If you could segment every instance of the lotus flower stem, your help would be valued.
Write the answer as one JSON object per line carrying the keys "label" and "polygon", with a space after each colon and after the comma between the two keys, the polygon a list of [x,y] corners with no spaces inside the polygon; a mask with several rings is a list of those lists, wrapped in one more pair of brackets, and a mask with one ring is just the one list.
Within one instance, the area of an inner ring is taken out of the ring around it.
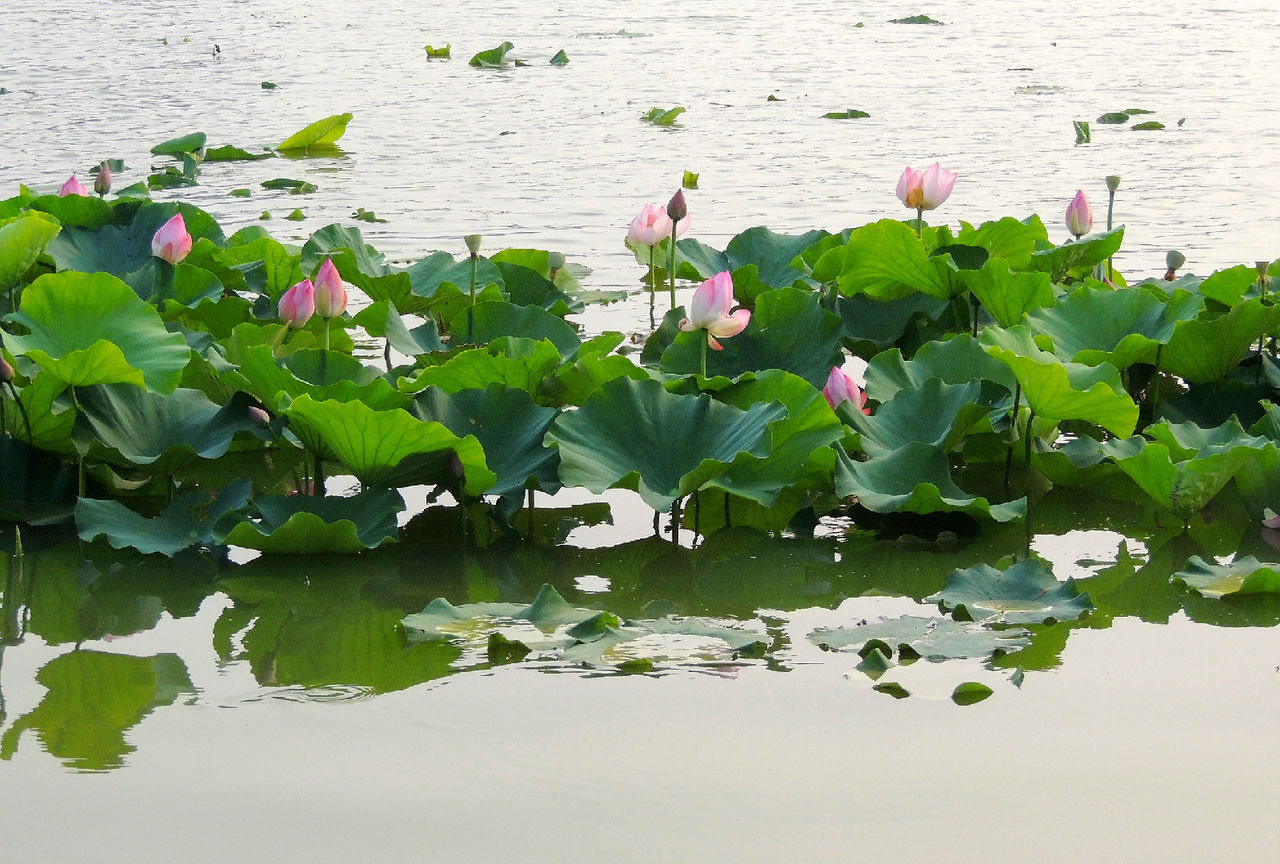
{"label": "lotus flower stem", "polygon": [[478,253],[472,252],[470,256],[470,305],[468,311],[468,323],[467,342],[470,343],[473,339],[473,321],[477,278],[478,258]]}
{"label": "lotus flower stem", "polygon": [[533,531],[534,509],[534,490],[531,488],[527,490],[527,533],[532,539]]}
{"label": "lotus flower stem", "polygon": [[724,517],[725,527],[730,528],[732,527],[732,523],[730,505],[730,497],[728,492],[724,492]]}
{"label": "lotus flower stem", "polygon": [[1162,344],[1157,344],[1155,367],[1152,374],[1152,383],[1151,381],[1152,395],[1151,402],[1152,420],[1154,423],[1159,406],[1160,374],[1160,362],[1161,358]]}
{"label": "lotus flower stem", "polygon": [[918,237],[922,238],[922,221],[923,207],[916,207],[917,213],[915,224],[915,229]]}
{"label": "lotus flower stem", "polygon": [[655,510],[653,518],[653,532],[655,537],[660,536],[660,516],[659,511]]}
{"label": "lotus flower stem", "polygon": [[1028,501],[1030,498],[1031,461],[1032,449],[1032,423],[1034,419],[1034,409],[1029,409],[1029,412],[1025,436],[1025,449],[1024,456],[1026,465],[1027,479],[1027,491]]}
{"label": "lotus flower stem", "polygon": [[694,541],[695,545],[700,534],[700,500],[699,493],[696,489],[692,496],[693,518]]}
{"label": "lotus flower stem", "polygon": [[670,248],[668,274],[669,279],[670,301],[670,308],[674,309],[676,305],[675,280],[676,266],[676,243],[675,226],[673,222],[672,233],[669,239]]}
{"label": "lotus flower stem", "polygon": [[[1011,432],[1016,432],[1017,415],[1020,399],[1020,381],[1015,384],[1014,402],[1010,414]],[[1009,485],[1011,473],[1012,456],[1014,439],[1011,437],[1009,441],[1009,445],[1006,456],[1004,483],[1006,490]]]}
{"label": "lotus flower stem", "polygon": [[656,328],[655,309],[656,285],[655,254],[656,246],[650,246],[649,279],[650,286],[649,307],[651,328]]}
{"label": "lotus flower stem", "polygon": [[25,406],[22,402],[17,391],[13,386],[11,381],[8,386],[13,397],[19,412],[22,416],[27,434],[27,440],[34,445],[32,430],[29,415]]}
{"label": "lotus flower stem", "polygon": [[671,513],[671,538],[673,546],[679,546],[680,506],[680,499],[678,498],[672,502]]}
{"label": "lotus flower stem", "polygon": [[325,478],[323,466],[323,459],[319,454],[315,454],[315,471],[313,488],[312,489],[313,497],[324,497],[325,493]]}
{"label": "lotus flower stem", "polygon": [[701,376],[705,379],[707,376],[707,358],[708,342],[705,338],[699,341],[701,346],[700,355],[700,366]]}

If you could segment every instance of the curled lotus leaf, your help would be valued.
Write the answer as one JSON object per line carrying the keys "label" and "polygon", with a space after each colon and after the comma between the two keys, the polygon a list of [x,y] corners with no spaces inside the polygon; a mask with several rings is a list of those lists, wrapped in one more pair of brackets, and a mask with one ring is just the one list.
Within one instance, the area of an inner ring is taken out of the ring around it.
{"label": "curled lotus leaf", "polygon": [[884,513],[905,512],[927,514],[938,512],[959,511],[1003,522],[1021,518],[1026,512],[1026,498],[994,504],[984,497],[969,495],[957,486],[952,477],[949,457],[939,446],[922,442],[910,442],[892,451],[863,462],[854,462],[842,450],[838,450],[835,483],[837,494],[843,497],[856,494],[859,503],[871,511]]}
{"label": "curled lotus leaf", "polygon": [[35,213],[0,222],[0,289],[7,289],[18,284],[40,255],[62,228],[57,222],[40,214]]}
{"label": "curled lotus leaf", "polygon": [[1088,595],[1080,591],[1072,578],[1060,583],[1046,565],[1037,559],[1031,558],[1019,562],[1002,571],[983,563],[950,573],[942,590],[926,599],[960,620],[974,620],[1010,624],[1028,624],[1075,620],[1094,607]]}
{"label": "curled lotus leaf", "polygon": [[398,491],[383,489],[372,489],[351,497],[275,496],[257,496],[253,500],[249,518],[235,525],[222,537],[225,543],[271,553],[295,554],[356,553],[398,539],[396,514],[404,509],[404,501]]}
{"label": "curled lotus leaf", "polygon": [[1174,581],[1180,581],[1207,598],[1218,599],[1227,596],[1255,594],[1280,594],[1280,564],[1260,562],[1252,556],[1241,557],[1226,565],[1205,562],[1200,556],[1192,555],[1184,567],[1169,578]]}

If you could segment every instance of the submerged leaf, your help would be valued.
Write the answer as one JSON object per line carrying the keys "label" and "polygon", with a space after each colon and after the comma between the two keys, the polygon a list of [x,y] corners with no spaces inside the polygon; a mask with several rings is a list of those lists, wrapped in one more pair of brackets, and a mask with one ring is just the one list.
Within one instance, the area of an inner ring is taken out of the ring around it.
{"label": "submerged leaf", "polygon": [[1025,624],[1075,620],[1094,607],[1088,595],[1080,592],[1073,578],[1060,583],[1045,564],[1037,559],[1029,558],[1001,571],[983,563],[953,572],[940,592],[924,599],[937,603],[942,610],[951,612],[958,620],[996,620],[1000,623]]}
{"label": "submerged leaf", "polygon": [[1280,564],[1262,563],[1252,556],[1238,558],[1228,565],[1210,564],[1194,554],[1188,560],[1184,568],[1170,576],[1171,580],[1181,581],[1207,598],[1216,599],[1228,596],[1255,594],[1280,594]]}

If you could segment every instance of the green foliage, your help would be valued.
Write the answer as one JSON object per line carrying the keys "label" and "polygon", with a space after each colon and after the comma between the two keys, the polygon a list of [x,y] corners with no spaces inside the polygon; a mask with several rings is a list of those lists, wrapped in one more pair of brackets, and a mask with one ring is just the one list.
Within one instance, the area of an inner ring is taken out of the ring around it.
{"label": "green foliage", "polygon": [[652,107],[640,117],[642,120],[651,124],[665,127],[674,125],[678,116],[688,110],[682,106],[676,106],[671,108]]}
{"label": "green foliage", "polygon": [[345,134],[348,123],[354,117],[350,112],[324,118],[309,125],[289,136],[277,146],[276,150],[322,155],[333,152],[335,143]]}

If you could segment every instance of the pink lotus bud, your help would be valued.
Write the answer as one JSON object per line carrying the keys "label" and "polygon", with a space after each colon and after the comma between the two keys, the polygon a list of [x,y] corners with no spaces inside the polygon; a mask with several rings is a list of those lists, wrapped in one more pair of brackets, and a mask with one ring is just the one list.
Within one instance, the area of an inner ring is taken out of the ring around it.
{"label": "pink lotus bud", "polygon": [[104,161],[100,165],[93,185],[94,191],[101,197],[110,192],[113,178],[108,162]]}
{"label": "pink lotus bud", "polygon": [[[688,217],[688,211],[686,202],[682,190],[678,190],[666,205],[666,213],[668,217],[672,222],[677,224]],[[676,235],[679,236],[679,230]]]}
{"label": "pink lotus bud", "polygon": [[870,415],[870,411],[865,407],[866,395],[859,386],[856,380],[838,367],[833,367],[826,385],[822,391],[823,395],[833,411],[846,401],[864,414]]}
{"label": "pink lotus bud", "polygon": [[165,222],[155,233],[152,240],[152,255],[165,260],[171,264],[176,265],[188,255],[192,247],[192,237],[187,231],[182,214],[178,213]]}
{"label": "pink lotus bud", "polygon": [[631,222],[628,231],[628,238],[634,246],[654,247],[662,240],[670,236],[672,223],[666,212],[666,208],[662,204],[650,203],[643,206],[640,216]]}
{"label": "pink lotus bud", "polygon": [[730,309],[734,303],[733,285],[731,275],[728,271],[721,271],[702,283],[696,291],[690,305],[690,316],[681,320],[679,327],[686,332],[700,329],[706,331],[708,344],[716,351],[724,348],[716,339],[735,336],[747,327],[751,314],[749,310],[739,309],[730,314]]}
{"label": "pink lotus bud", "polygon": [[314,313],[316,308],[314,284],[308,279],[304,279],[287,290],[279,301],[278,310],[281,321],[290,327],[303,327]]}
{"label": "pink lotus bud", "polygon": [[314,282],[314,302],[315,310],[322,318],[332,318],[341,315],[347,304],[348,297],[341,278],[331,258],[326,257],[319,269]]}
{"label": "pink lotus bud", "polygon": [[251,422],[256,426],[263,428],[268,427],[270,420],[270,416],[267,411],[260,407],[256,406],[250,406],[247,410],[248,416]]}
{"label": "pink lotus bud", "polygon": [[925,210],[931,210],[936,208],[946,201],[953,190],[958,174],[941,168],[939,163],[935,163],[923,172],[922,181],[922,191],[923,199],[920,207]]}
{"label": "pink lotus bud", "polygon": [[74,195],[85,196],[87,197],[88,193],[86,189],[80,182],[74,174],[61,186],[58,194],[60,198]]}
{"label": "pink lotus bud", "polygon": [[1088,233],[1092,229],[1093,217],[1089,204],[1082,190],[1078,190],[1068,207],[1066,213],[1066,225],[1070,233],[1078,239]]}
{"label": "pink lotus bud", "polygon": [[9,383],[13,380],[15,373],[13,366],[6,361],[3,357],[0,357],[0,383]]}

